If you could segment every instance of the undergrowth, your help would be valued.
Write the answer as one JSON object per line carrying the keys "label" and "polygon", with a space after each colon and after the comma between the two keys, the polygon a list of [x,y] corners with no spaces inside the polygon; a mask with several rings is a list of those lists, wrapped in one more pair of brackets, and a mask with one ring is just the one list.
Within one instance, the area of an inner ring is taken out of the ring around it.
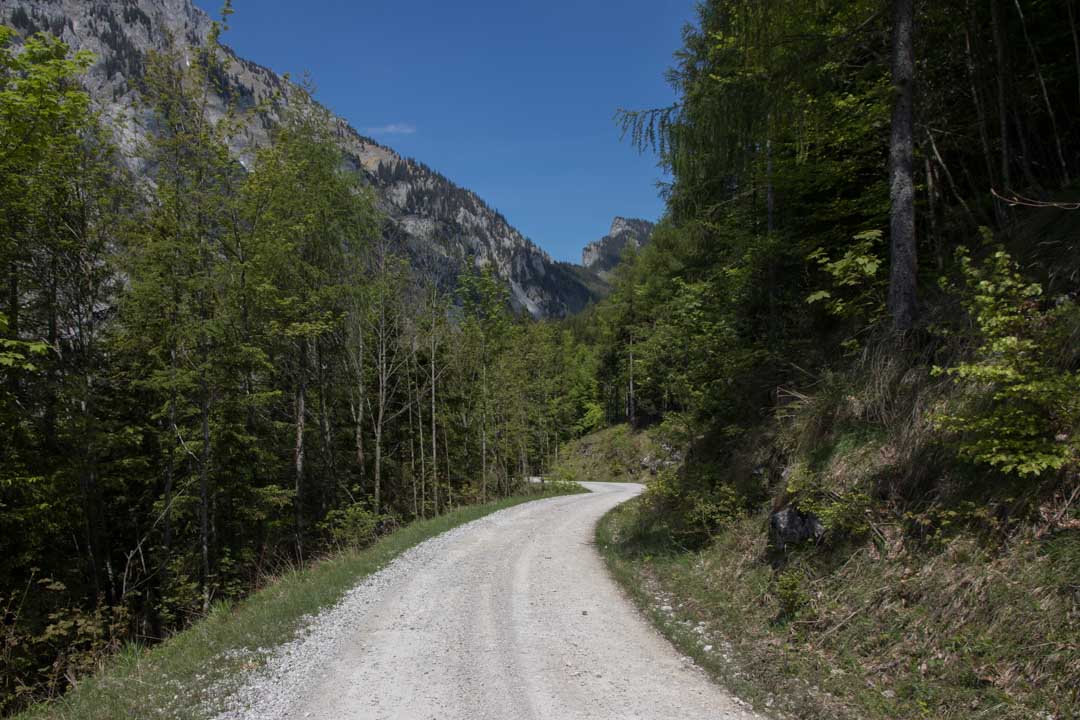
{"label": "undergrowth", "polygon": [[[969,537],[956,537],[936,547],[898,546],[883,553],[871,542],[827,552],[805,547],[777,571],[766,562],[765,517],[759,514],[730,523],[704,549],[689,552],[672,544],[672,539],[638,501],[611,512],[598,527],[598,543],[615,575],[657,620],[664,632],[722,682],[758,706],[794,718],[1071,718],[1080,706],[1075,679],[1080,676],[1080,608],[1080,534],[1074,532],[1045,539],[1027,537],[1004,549],[988,549]],[[703,623],[704,632],[687,632]]]}
{"label": "undergrowth", "polygon": [[[1048,463],[1034,476],[1011,459],[1005,463],[970,452],[1004,437],[994,429],[941,421],[973,412],[973,394],[1009,406],[1014,389],[1002,382],[973,388],[971,373],[932,372],[933,367],[1001,367],[1015,361],[987,347],[941,341],[898,352],[895,344],[868,340],[840,371],[824,371],[800,389],[781,389],[774,417],[732,438],[720,427],[691,438],[682,464],[658,472],[641,498],[610,513],[598,527],[598,543],[612,571],[673,641],[740,696],[779,716],[801,718],[957,718],[1080,718],[1080,484],[1071,455],[1073,420],[1046,399],[1025,397],[1024,412],[1053,419],[1064,463]],[[770,536],[772,514],[788,507],[816,520],[824,530],[819,536],[778,547]],[[999,445],[1023,463],[1024,444]]]}
{"label": "undergrowth", "polygon": [[440,517],[411,523],[363,549],[342,551],[305,568],[287,572],[242,602],[217,604],[206,618],[154,648],[130,646],[108,661],[101,671],[81,682],[56,701],[39,705],[16,717],[22,720],[116,720],[148,717],[193,720],[204,717],[218,699],[217,695],[268,655],[272,648],[291,639],[306,617],[335,604],[362,579],[382,568],[404,551],[436,535],[499,510],[538,498],[585,491],[574,483],[549,483],[546,489],[482,505],[460,507]]}

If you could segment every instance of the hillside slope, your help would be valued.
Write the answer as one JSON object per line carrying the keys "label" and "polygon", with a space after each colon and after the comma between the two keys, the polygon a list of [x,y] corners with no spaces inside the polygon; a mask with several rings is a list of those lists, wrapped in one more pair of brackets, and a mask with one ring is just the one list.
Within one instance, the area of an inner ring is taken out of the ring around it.
{"label": "hillside slope", "polygon": [[[906,521],[860,512],[829,516],[829,526],[818,540],[789,541],[784,549],[769,500],[716,522],[705,533],[671,510],[678,502],[676,476],[701,470],[670,452],[664,429],[637,432],[619,425],[574,441],[564,449],[562,473],[587,479],[647,483],[645,495],[613,510],[599,523],[596,540],[613,574],[665,635],[725,686],[762,710],[801,720],[992,717],[997,718],[1074,718],[1079,699],[1073,678],[1080,672],[1080,650],[1076,643],[1076,579],[1080,561],[1074,519],[1063,523],[1073,530],[1051,525],[1016,535],[1007,547],[996,547],[959,512],[912,513]],[[860,485],[879,451],[876,440],[843,433],[824,438],[829,470],[837,485]],[[776,436],[758,435],[742,444],[743,455],[721,477],[732,484],[753,482],[742,474],[780,462],[799,462],[798,453],[786,458],[775,452]],[[703,523],[725,512],[717,498],[698,498],[697,514]]]}

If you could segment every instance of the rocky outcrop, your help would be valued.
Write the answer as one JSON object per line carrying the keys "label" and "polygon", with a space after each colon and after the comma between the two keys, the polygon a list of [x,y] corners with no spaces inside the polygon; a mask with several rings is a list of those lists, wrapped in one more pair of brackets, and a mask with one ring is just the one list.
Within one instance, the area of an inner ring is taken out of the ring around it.
{"label": "rocky outcrop", "polygon": [[769,522],[769,544],[776,552],[783,553],[788,546],[821,539],[825,533],[825,528],[817,516],[811,513],[805,513],[792,506],[788,506],[771,514]]}
{"label": "rocky outcrop", "polygon": [[621,261],[629,249],[638,250],[648,243],[654,227],[653,223],[644,220],[616,217],[613,221],[608,235],[587,245],[583,250],[582,259],[582,266],[594,272],[605,281],[609,279],[612,271]]}
{"label": "rocky outcrop", "polygon": [[[387,218],[387,234],[400,244],[418,271],[449,287],[464,269],[490,267],[507,283],[514,306],[536,317],[558,317],[576,312],[598,296],[598,290],[573,266],[557,263],[474,193],[462,188],[430,168],[356,132],[345,120],[332,116],[334,132],[349,164],[375,189],[379,207]],[[0,23],[16,27],[23,36],[43,30],[60,37],[74,49],[92,51],[98,59],[84,81],[88,91],[114,129],[116,138],[135,170],[143,172],[137,151],[150,123],[139,103],[139,84],[150,52],[167,48],[171,40],[188,52],[206,43],[212,20],[188,0],[5,0],[0,6]],[[222,116],[228,103],[247,109],[269,101],[268,108],[254,115],[232,149],[239,162],[247,164],[296,94],[296,89],[276,72],[234,55],[219,94],[209,111],[212,116]]]}

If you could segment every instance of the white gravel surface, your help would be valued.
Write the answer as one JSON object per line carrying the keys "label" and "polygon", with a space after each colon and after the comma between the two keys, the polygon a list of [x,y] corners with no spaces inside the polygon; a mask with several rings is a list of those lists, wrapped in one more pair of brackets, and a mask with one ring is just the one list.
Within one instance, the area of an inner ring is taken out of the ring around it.
{"label": "white gravel surface", "polygon": [[275,650],[264,667],[251,673],[228,699],[219,720],[315,719],[478,720],[578,720],[690,720],[727,718],[746,720],[758,718],[711,681],[652,628],[609,577],[592,543],[595,524],[606,511],[642,491],[639,485],[586,483],[592,493],[535,501],[498,512],[422,543],[358,585],[339,604],[315,617],[294,640]]}

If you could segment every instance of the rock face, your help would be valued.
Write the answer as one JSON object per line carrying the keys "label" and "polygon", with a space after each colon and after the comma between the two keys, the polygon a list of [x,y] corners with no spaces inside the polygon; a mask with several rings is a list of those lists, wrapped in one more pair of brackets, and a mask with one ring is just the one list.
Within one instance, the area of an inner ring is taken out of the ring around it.
{"label": "rock face", "polygon": [[777,551],[782,553],[788,545],[796,545],[811,540],[817,541],[825,534],[825,528],[818,518],[811,513],[804,513],[791,505],[773,513],[770,517],[769,530],[769,544]]}
{"label": "rock face", "polygon": [[615,217],[607,236],[586,245],[582,255],[582,265],[587,269],[591,270],[605,280],[610,279],[611,273],[623,258],[630,247],[637,251],[649,242],[654,227],[653,223],[644,220]]}
{"label": "rock face", "polygon": [[[598,297],[598,291],[579,267],[557,262],[508,223],[504,217],[471,191],[463,189],[432,169],[359,134],[342,119],[333,116],[334,132],[349,164],[375,189],[379,206],[388,219],[387,233],[406,251],[414,267],[448,288],[467,267],[490,267],[507,283],[514,306],[536,317],[559,317],[576,312]],[[3,0],[0,4],[0,23],[15,27],[24,36],[45,29],[75,48],[92,51],[98,59],[84,81],[95,103],[112,125],[118,142],[137,171],[143,170],[136,151],[149,123],[139,105],[139,81],[145,73],[148,52],[168,48],[171,39],[188,53],[206,43],[212,20],[188,0]],[[224,114],[227,97],[242,109],[278,96],[268,110],[252,116],[243,136],[231,148],[241,164],[249,162],[254,148],[264,143],[296,89],[272,70],[233,55],[220,95],[209,111],[212,117]]]}

